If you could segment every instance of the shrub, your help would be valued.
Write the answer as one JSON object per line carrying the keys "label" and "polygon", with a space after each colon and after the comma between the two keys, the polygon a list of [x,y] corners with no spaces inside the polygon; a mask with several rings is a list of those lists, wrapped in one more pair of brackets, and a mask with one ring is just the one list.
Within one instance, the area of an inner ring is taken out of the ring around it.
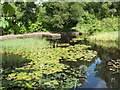
{"label": "shrub", "polygon": [[97,21],[95,24],[94,23],[88,31],[89,33],[102,32],[114,31],[118,31],[118,18],[116,17],[112,17],[114,18],[105,18],[100,21]]}
{"label": "shrub", "polygon": [[30,25],[32,26],[29,27],[30,31],[28,32],[32,32],[43,31],[47,31],[44,27],[43,29],[42,21],[38,18],[37,22],[36,22]]}

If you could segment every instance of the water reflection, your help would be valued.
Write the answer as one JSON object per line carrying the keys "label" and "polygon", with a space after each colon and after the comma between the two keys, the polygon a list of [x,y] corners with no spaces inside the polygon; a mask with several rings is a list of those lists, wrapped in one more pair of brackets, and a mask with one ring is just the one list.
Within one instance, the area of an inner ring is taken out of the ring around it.
{"label": "water reflection", "polygon": [[[119,71],[116,73],[110,70],[110,67],[108,66],[108,62],[112,60],[113,60],[117,61],[119,58],[120,60],[120,54],[119,56],[120,48],[119,49],[118,44],[114,42],[115,43],[108,42],[104,43],[106,42],[102,43],[104,42],[93,42],[95,43],[91,42],[93,43],[87,41],[86,43],[86,41],[82,41],[82,43],[80,40],[79,44],[83,44],[90,45],[93,47],[89,49],[96,50],[98,53],[96,60],[94,62],[90,63],[91,64],[86,66],[89,68],[86,69],[87,75],[87,79],[85,80],[83,85],[79,87],[76,88],[120,88],[120,73]],[[86,65],[86,63],[88,64],[87,62],[85,63],[78,63],[78,61],[76,64],[74,63],[76,65],[78,66],[79,64],[81,67],[81,64]],[[73,63],[68,63],[70,64],[68,65],[73,65]],[[118,62],[119,64],[120,66],[120,63]],[[120,71],[120,68],[118,68],[119,69]]]}
{"label": "water reflection", "polygon": [[94,61],[92,61],[88,63],[88,62],[81,61],[73,62],[60,62],[68,65],[72,68],[76,68],[80,67],[84,65],[87,67],[86,71],[87,79],[85,80],[84,81],[82,86],[72,87],[75,88],[120,88],[120,72],[116,73],[115,74],[112,70],[111,72],[109,65],[108,67],[108,62],[111,60],[116,60],[120,59],[120,54],[119,56],[120,49],[120,48],[119,48],[117,43],[110,42],[102,43],[104,42],[99,42],[95,43],[97,42],[91,43],[90,42],[83,40],[85,41],[80,41],[76,43],[72,44],[73,45],[78,43],[81,44],[91,45],[93,47],[88,49],[95,50],[99,53],[98,54]]}
{"label": "water reflection", "polygon": [[22,67],[24,65],[28,65],[26,64],[32,60],[30,60],[26,59],[21,57],[22,56],[11,54],[2,54],[2,68],[3,70],[2,75],[3,81],[5,77],[6,79],[7,75],[8,75],[13,72],[11,71],[14,70],[16,68]]}
{"label": "water reflection", "polygon": [[20,67],[24,64],[30,62],[31,60],[26,59],[18,55],[10,54],[2,54],[2,68],[5,68],[3,69],[7,68],[11,68]]}
{"label": "water reflection", "polygon": [[120,88],[120,85],[119,87],[120,83],[120,73],[114,73],[114,72],[109,70],[110,67],[108,67],[107,62],[109,61],[105,60],[101,60],[103,61],[95,67],[97,67],[96,72],[97,70],[95,77],[96,77],[100,78],[105,81],[108,88]]}
{"label": "water reflection", "polygon": [[[96,50],[97,50],[98,54],[98,59],[95,60],[98,62],[96,62],[89,67],[91,67],[95,70],[93,70],[93,73],[92,73],[89,75],[88,76],[87,80],[91,82],[90,84],[83,84],[82,88],[88,88],[86,87],[97,88],[95,87],[100,88],[107,88],[105,87],[112,88],[120,88],[120,72],[114,73],[116,72],[111,71],[109,65],[108,67],[108,62],[111,60],[115,60],[115,61],[119,59],[120,59],[120,54],[119,56],[120,49],[115,42],[114,46],[113,44],[112,42],[112,45],[109,42],[109,44],[107,43],[108,44],[103,43],[103,45],[101,44],[91,43],[93,44],[89,43],[92,47],[91,49]],[[87,71],[90,72],[92,72],[92,71]],[[118,69],[120,69],[119,67]],[[113,45],[113,48],[112,46]]]}
{"label": "water reflection", "polygon": [[94,63],[87,68],[87,77],[89,77],[85,80],[88,82],[84,82],[84,84],[80,87],[77,88],[107,88],[106,83],[105,81],[100,78],[96,77],[96,73],[99,72],[95,69],[98,68],[95,66],[101,63],[101,60],[98,58],[97,58]]}

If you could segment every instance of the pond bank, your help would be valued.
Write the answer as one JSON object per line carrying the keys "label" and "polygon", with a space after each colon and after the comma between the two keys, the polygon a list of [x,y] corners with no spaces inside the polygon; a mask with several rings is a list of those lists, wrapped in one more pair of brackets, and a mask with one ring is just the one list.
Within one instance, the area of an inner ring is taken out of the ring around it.
{"label": "pond bank", "polygon": [[10,39],[17,38],[41,38],[54,39],[61,39],[62,37],[69,36],[78,36],[79,34],[79,32],[73,31],[68,31],[66,32],[60,32],[56,33],[46,32],[37,32],[31,33],[21,34],[13,35],[15,34],[8,35],[0,36],[0,40]]}
{"label": "pond bank", "polygon": [[92,40],[97,41],[111,42],[120,42],[119,37],[119,32],[118,31],[114,31],[112,32],[105,32],[97,33],[92,36],[89,37],[89,40],[94,41]]}
{"label": "pond bank", "polygon": [[8,35],[0,36],[0,40],[8,39],[19,38],[36,38],[34,37],[39,38],[45,38],[43,37],[50,39],[60,39],[61,38],[61,34],[57,33],[43,32],[35,32],[33,33],[20,34],[14,35]]}

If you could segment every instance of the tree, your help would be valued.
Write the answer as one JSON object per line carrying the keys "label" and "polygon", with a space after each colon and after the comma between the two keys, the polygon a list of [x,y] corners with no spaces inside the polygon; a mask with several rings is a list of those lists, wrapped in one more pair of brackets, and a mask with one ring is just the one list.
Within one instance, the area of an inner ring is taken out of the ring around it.
{"label": "tree", "polygon": [[84,11],[82,7],[82,4],[73,2],[63,2],[65,3],[56,2],[52,3],[54,2],[50,3],[52,2],[44,2],[43,5],[44,9],[45,7],[46,13],[46,14],[44,18],[43,17],[44,26],[47,26],[45,27],[53,31],[59,30],[59,31],[65,28],[70,28],[74,26],[78,23],[79,19],[82,15],[83,10]]}
{"label": "tree", "polygon": [[40,13],[40,9],[38,8],[41,7],[37,5],[33,2],[16,2],[12,3],[8,2],[4,2],[2,5],[1,3],[2,7],[2,15],[1,20],[0,24],[1,22],[1,26],[3,29],[3,34],[8,34],[15,33],[13,34],[21,33],[30,32],[29,28],[31,25],[31,24],[36,22],[38,17],[41,17],[37,15]]}
{"label": "tree", "polygon": [[106,18],[107,17],[111,17],[119,15],[119,1],[118,3],[114,2],[88,2],[90,3],[85,3],[84,10],[90,12],[88,13],[93,14],[99,19]]}

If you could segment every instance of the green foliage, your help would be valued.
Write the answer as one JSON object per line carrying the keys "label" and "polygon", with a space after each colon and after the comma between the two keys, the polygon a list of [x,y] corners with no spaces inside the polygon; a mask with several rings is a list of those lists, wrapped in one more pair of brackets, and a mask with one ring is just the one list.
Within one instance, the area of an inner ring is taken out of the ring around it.
{"label": "green foliage", "polygon": [[81,12],[83,12],[83,10],[80,3],[75,3],[67,2],[63,3],[57,2],[53,3],[49,2],[45,2],[44,4],[43,2],[43,7],[45,7],[46,11],[46,15],[43,20],[45,21],[43,21],[44,23],[42,24],[46,25],[46,28],[48,28],[53,31],[56,31],[61,30],[65,28],[70,28],[76,25],[78,21],[78,20],[82,14]]}
{"label": "green foliage", "polygon": [[91,33],[100,32],[113,31],[118,31],[118,18],[116,17],[112,17],[114,18],[106,18],[102,19],[104,20],[98,21],[94,24],[93,23],[93,27],[92,25],[91,28],[87,31]]}
{"label": "green foliage", "polygon": [[[42,15],[42,12],[45,11],[41,9],[43,8],[39,9],[38,10],[38,6],[32,2],[20,2],[10,3],[4,2],[2,5],[2,15],[4,19],[4,21],[2,18],[2,21],[0,23],[2,23],[1,25],[3,28],[3,34],[12,34],[10,33],[16,34],[21,33],[32,32],[37,31],[36,29],[34,30],[35,29],[30,30],[31,24],[38,24],[35,26],[33,25],[31,26],[35,28],[36,26],[39,30],[38,25],[39,27],[37,20],[37,18],[41,18],[42,17],[38,15]],[[43,29],[44,31],[46,30],[44,29]]]}
{"label": "green foliage", "polygon": [[30,30],[29,32],[33,32],[42,31],[48,31],[44,28],[43,27],[42,22],[39,18],[35,23],[31,24],[30,28],[29,26]]}
{"label": "green foliage", "polygon": [[13,16],[15,13],[15,11],[13,7],[8,3],[4,3],[3,8],[2,6],[3,10],[3,13],[8,16]]}
{"label": "green foliage", "polygon": [[5,19],[4,17],[1,17],[0,22],[0,27],[1,27],[5,28],[9,26],[9,24]]}
{"label": "green foliage", "polygon": [[6,3],[2,4],[2,15],[1,20],[2,18],[1,23],[1,25],[3,29],[3,34],[5,34],[16,33],[19,28],[19,27],[16,23],[15,16],[14,18],[15,13],[15,9],[14,8],[11,4],[12,3],[4,2]]}
{"label": "green foliage", "polygon": [[[111,18],[106,18],[101,21],[102,22],[97,24],[100,25],[103,30],[107,29],[107,31],[114,31],[118,31],[118,17],[115,17]],[[111,30],[111,29],[112,29],[113,30]]]}
{"label": "green foliage", "polygon": [[84,24],[94,24],[97,20],[97,19],[94,14],[89,14],[88,12],[84,12],[83,17],[82,15],[82,19],[85,20],[81,22],[83,23],[79,22],[79,23]]}
{"label": "green foliage", "polygon": [[[66,29],[70,30],[69,28],[75,27],[77,25],[80,29],[82,33],[82,29],[84,29],[88,31],[86,32],[92,33],[102,31],[116,31],[117,29],[117,19],[114,17],[117,17],[119,14],[119,5],[120,3],[110,2],[88,2],[84,3],[68,2],[63,2],[65,3],[59,2],[46,2],[42,3],[42,5],[35,4],[34,2],[17,2],[13,3],[5,2],[1,4],[2,8],[2,17],[0,23],[2,25],[0,25],[3,29],[3,34],[9,34],[14,33],[12,34],[25,33],[41,31],[56,31],[54,32],[62,31],[66,31]],[[89,27],[82,28],[83,24],[91,24],[87,26]]]}
{"label": "green foliage", "polygon": [[29,32],[24,25],[21,25],[19,32],[20,33],[25,33]]}
{"label": "green foliage", "polygon": [[111,18],[105,18],[101,20],[95,20],[95,22],[91,22],[94,24],[83,24],[77,23],[79,24],[75,27],[73,28],[80,32],[82,33],[86,33],[90,34],[100,32],[105,32],[118,31],[118,27],[119,25],[118,21],[118,17],[115,17]]}
{"label": "green foliage", "polygon": [[87,12],[88,10],[90,14],[94,14],[98,19],[106,18],[107,17],[111,17],[119,15],[118,11],[119,11],[118,7],[119,3],[109,2],[89,2],[91,3],[86,3],[84,7],[84,8]]}

